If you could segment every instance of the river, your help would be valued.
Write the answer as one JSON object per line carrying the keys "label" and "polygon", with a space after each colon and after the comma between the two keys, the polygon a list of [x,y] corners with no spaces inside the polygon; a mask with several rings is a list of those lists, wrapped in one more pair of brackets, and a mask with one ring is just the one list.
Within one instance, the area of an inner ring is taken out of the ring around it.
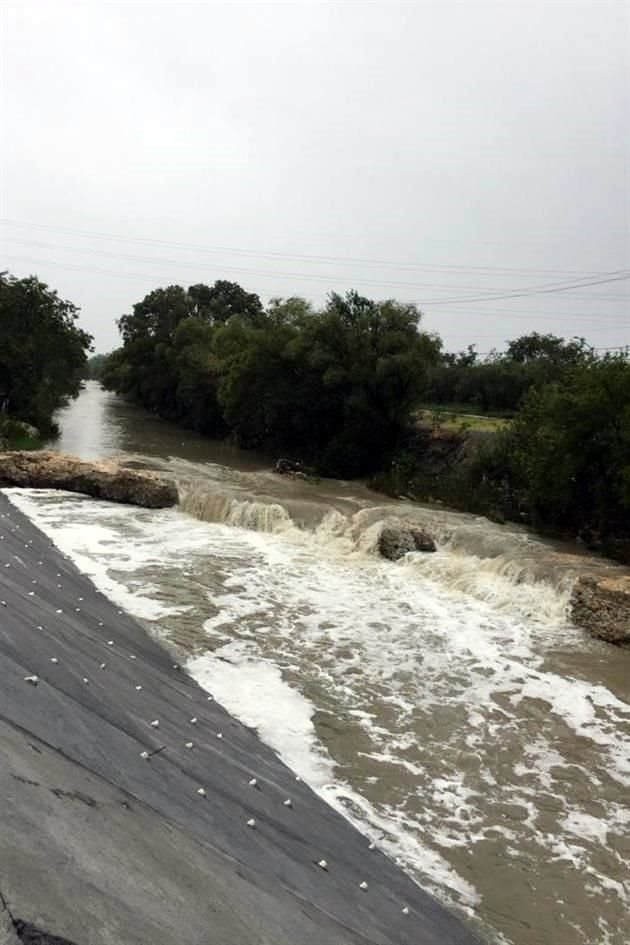
{"label": "river", "polygon": [[[272,473],[268,459],[208,440],[153,417],[89,382],[79,397],[60,414],[61,436],[53,447],[89,458],[118,457],[131,466],[147,466],[177,478],[181,508],[158,512],[104,503],[68,494],[14,490],[11,497],[115,600],[139,617],[153,634],[176,646],[189,671],[235,715],[258,730],[291,767],[487,941],[513,945],[628,945],[630,934],[630,652],[592,639],[565,616],[571,586],[579,572],[611,570],[615,566],[540,540],[520,529],[441,509],[390,501],[357,483],[291,481]],[[436,536],[438,553],[411,555],[396,565],[378,558],[374,547],[380,522],[391,517],[421,522]]]}

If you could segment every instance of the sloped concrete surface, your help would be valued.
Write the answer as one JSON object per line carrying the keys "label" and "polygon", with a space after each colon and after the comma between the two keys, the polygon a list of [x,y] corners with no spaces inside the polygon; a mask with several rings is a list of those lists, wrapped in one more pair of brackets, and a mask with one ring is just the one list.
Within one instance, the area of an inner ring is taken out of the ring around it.
{"label": "sloped concrete surface", "polygon": [[[5,933],[0,909],[0,945],[14,945],[15,921],[76,945],[371,945],[474,945],[474,936],[380,852],[369,850],[367,840],[300,781],[256,735],[236,720],[173,663],[173,656],[148,637],[133,619],[116,608],[0,492],[0,894],[12,920]],[[325,858],[327,871],[316,865]]]}

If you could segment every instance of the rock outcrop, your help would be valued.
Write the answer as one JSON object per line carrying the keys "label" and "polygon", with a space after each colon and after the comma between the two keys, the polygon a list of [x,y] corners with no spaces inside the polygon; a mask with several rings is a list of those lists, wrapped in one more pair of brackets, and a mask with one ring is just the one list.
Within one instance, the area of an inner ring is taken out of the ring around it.
{"label": "rock outcrop", "polygon": [[42,488],[67,490],[86,494],[95,498],[152,508],[162,508],[174,506],[179,500],[175,483],[161,478],[151,472],[130,470],[111,463],[81,461],[75,457],[51,451],[11,451],[0,454],[0,487]]}
{"label": "rock outcrop", "polygon": [[600,578],[581,577],[573,589],[570,606],[572,619],[578,625],[585,628],[593,635],[611,643],[630,645],[630,576]]}
{"label": "rock outcrop", "polygon": [[432,537],[422,529],[413,526],[392,524],[383,527],[379,536],[378,549],[381,555],[389,560],[396,561],[410,552],[436,552],[436,546]]}

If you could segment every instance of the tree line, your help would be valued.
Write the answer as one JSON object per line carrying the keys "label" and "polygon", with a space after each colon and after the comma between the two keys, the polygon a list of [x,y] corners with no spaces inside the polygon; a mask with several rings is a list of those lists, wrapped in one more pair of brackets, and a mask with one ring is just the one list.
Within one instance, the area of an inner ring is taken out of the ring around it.
{"label": "tree line", "polygon": [[108,359],[101,373],[103,385],[135,400],[154,411],[210,436],[220,437],[230,434],[238,445],[291,453],[316,466],[322,474],[350,477],[380,469],[387,455],[395,450],[426,387],[429,369],[440,360],[440,338],[421,329],[421,314],[415,305],[393,301],[375,302],[352,292],[331,295],[320,310],[300,298],[275,299],[265,308],[256,294],[247,293],[238,284],[219,280],[212,285],[171,286],[151,292],[118,321],[123,343]]}
{"label": "tree line", "polygon": [[[213,285],[171,286],[151,292],[118,321],[123,343],[100,368],[103,384],[160,414],[214,437],[231,436],[238,445],[286,453],[309,463],[324,475],[350,477],[380,473],[379,481],[422,498],[441,496],[452,504],[531,524],[540,529],[579,536],[619,557],[630,556],[630,362],[625,355],[599,357],[585,340],[530,333],[510,341],[504,351],[481,358],[472,347],[456,354],[444,351],[440,337],[423,329],[421,313],[415,305],[367,299],[355,292],[333,293],[319,310],[300,297],[272,300],[268,306],[234,282],[218,281]],[[512,416],[514,420],[504,432],[490,436],[470,460],[430,483],[423,474],[423,452],[428,448],[426,437],[418,436],[417,407],[424,402]]]}
{"label": "tree line", "polygon": [[[630,360],[626,354],[600,356],[583,340],[530,333],[508,343],[505,351],[481,358],[472,347],[456,354],[444,351],[440,337],[425,330],[416,305],[367,299],[355,292],[332,293],[319,309],[300,298],[274,299],[265,307],[258,296],[231,282],[160,288],[149,293],[117,321],[123,345],[111,354],[87,360],[92,338],[77,326],[78,310],[33,276],[18,280],[4,273],[0,278],[0,407],[4,413],[52,432],[54,410],[79,391],[81,377],[98,377],[105,386],[166,417],[212,437],[230,437],[242,447],[254,447],[308,463],[325,476],[377,476],[380,487],[421,498],[439,498],[455,506],[529,524],[540,529],[579,537],[612,555],[630,561]],[[427,475],[425,459],[432,435],[418,423],[418,407],[427,404],[512,416],[505,431],[487,436],[467,461],[436,477]]]}
{"label": "tree line", "polygon": [[61,299],[56,292],[33,276],[20,280],[3,271],[0,275],[0,419],[4,430],[15,419],[33,425],[46,437],[55,431],[53,414],[69,398],[77,395],[85,370],[92,337],[77,326],[78,310],[71,302]]}

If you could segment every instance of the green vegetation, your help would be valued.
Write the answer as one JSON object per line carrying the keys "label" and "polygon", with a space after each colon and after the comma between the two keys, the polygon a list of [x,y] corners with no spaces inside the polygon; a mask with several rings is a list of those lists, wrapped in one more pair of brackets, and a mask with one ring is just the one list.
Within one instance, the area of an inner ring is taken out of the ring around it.
{"label": "green vegetation", "polygon": [[23,450],[39,449],[42,445],[42,440],[38,431],[27,423],[10,418],[7,414],[0,414],[0,449]]}
{"label": "green vegetation", "polygon": [[287,453],[312,464],[320,474],[349,477],[372,474],[374,486],[390,493],[435,499],[503,521],[509,518],[550,532],[575,536],[620,558],[630,558],[630,361],[624,356],[598,358],[582,338],[567,341],[552,335],[528,334],[510,342],[505,352],[481,359],[472,347],[458,354],[443,353],[439,337],[421,330],[421,315],[415,306],[392,301],[375,302],[351,292],[343,296],[333,293],[320,311],[299,298],[273,300],[267,308],[236,284],[220,281],[211,286],[171,286],[151,292],[118,322],[124,345],[96,367],[104,384],[158,413],[212,436],[231,436],[239,445]]}
{"label": "green vegetation", "polygon": [[218,281],[214,286],[170,287],[152,292],[119,321],[124,346],[111,355],[102,374],[103,383],[159,413],[213,436],[231,435],[239,445],[291,452],[310,462],[326,475],[356,476],[381,468],[386,455],[397,448],[426,385],[429,368],[439,360],[440,340],[419,329],[421,316],[416,307],[391,301],[375,302],[351,292],[343,296],[332,293],[324,309],[317,311],[302,299],[273,300],[266,311],[256,295],[249,294],[236,284]]}
{"label": "green vegetation", "polygon": [[510,420],[502,417],[477,415],[464,409],[459,411],[445,409],[440,405],[427,405],[420,408],[417,415],[419,425],[431,429],[465,433],[470,431],[483,432],[497,432],[507,428],[510,424]]}
{"label": "green vegetation", "polygon": [[588,546],[630,564],[630,360],[624,355],[585,358],[561,372],[554,381],[532,385],[513,421],[498,431],[468,430],[465,435],[444,425],[426,425],[416,430],[386,470],[374,479],[374,486],[394,495],[405,494],[420,500],[437,500],[461,509],[486,515],[498,521],[513,520],[550,534],[579,538]]}
{"label": "green vegetation", "polygon": [[76,326],[78,310],[33,276],[19,280],[5,273],[0,273],[0,394],[0,411],[6,438],[11,442],[29,442],[38,438],[30,432],[18,434],[11,426],[11,421],[20,421],[33,426],[45,437],[54,432],[53,413],[68,397],[77,396],[86,362],[86,353],[91,343],[91,337]]}
{"label": "green vegetation", "polygon": [[84,379],[101,381],[102,372],[107,362],[108,355],[104,354],[96,354],[87,359],[83,375]]}
{"label": "green vegetation", "polygon": [[573,367],[593,360],[593,352],[583,339],[565,340],[553,335],[533,333],[510,342],[505,353],[492,352],[482,360],[473,346],[457,354],[445,354],[438,365],[432,371],[427,392],[427,400],[434,405],[449,406],[460,411],[465,407],[477,414],[488,414],[504,417],[514,415],[530,389],[556,380]]}
{"label": "green vegetation", "polygon": [[537,527],[576,531],[591,545],[601,546],[608,553],[630,561],[630,362],[626,356],[609,356],[596,360],[583,361],[564,374],[560,380],[531,390],[510,429],[501,435],[481,470],[488,477],[501,484],[507,498],[506,511],[512,517],[518,506],[524,506],[529,521]]}
{"label": "green vegetation", "polygon": [[630,359],[625,355],[599,357],[584,341],[534,333],[511,341],[505,352],[481,358],[473,348],[457,354],[443,353],[440,338],[421,329],[421,312],[413,305],[333,293],[319,310],[301,298],[275,299],[265,308],[258,297],[232,282],[164,287],[151,292],[118,321],[124,344],[110,355],[86,359],[92,338],[76,326],[77,309],[35,278],[20,279],[0,275],[0,441],[23,447],[38,445],[38,437],[53,432],[53,411],[78,392],[82,376],[93,378],[161,415],[213,437],[232,437],[240,446],[260,448],[309,463],[322,475],[350,477],[372,474],[375,486],[387,492],[440,501],[501,520],[511,519],[551,533],[573,536],[620,559],[630,561]]}

